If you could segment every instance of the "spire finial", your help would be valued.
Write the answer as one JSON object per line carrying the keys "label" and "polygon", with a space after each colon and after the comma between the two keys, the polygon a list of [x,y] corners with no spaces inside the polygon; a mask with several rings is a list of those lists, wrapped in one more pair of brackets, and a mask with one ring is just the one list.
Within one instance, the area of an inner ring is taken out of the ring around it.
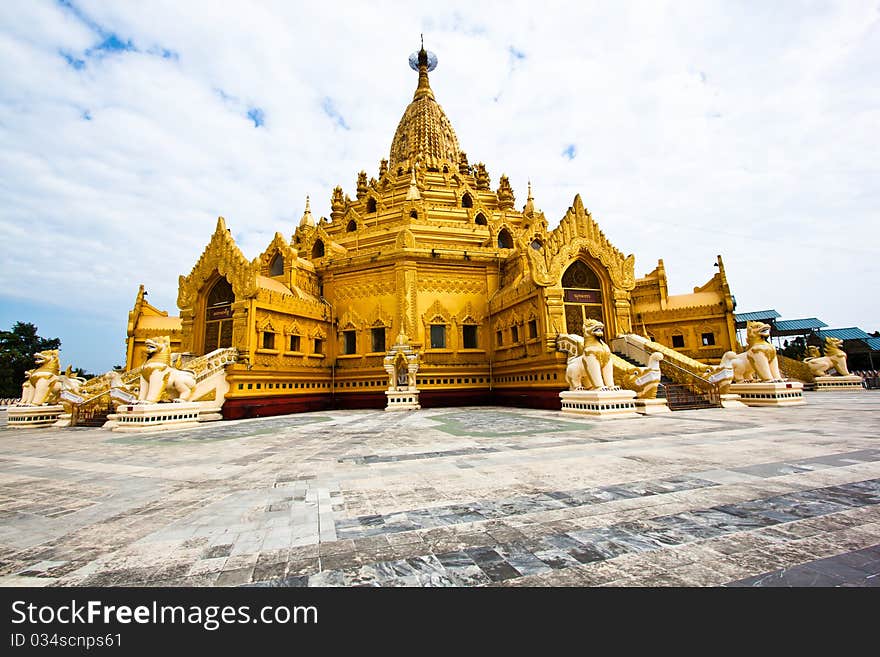
{"label": "spire finial", "polygon": [[434,98],[433,93],[430,87],[428,79],[428,73],[436,68],[437,64],[437,57],[433,52],[429,52],[424,49],[423,34],[421,37],[421,47],[419,51],[410,55],[409,60],[409,64],[412,69],[418,72],[419,76],[418,85],[413,100],[424,97]]}
{"label": "spire finial", "polygon": [[310,199],[307,194],[304,213],[301,219],[300,224],[301,227],[305,227],[309,226],[311,227],[315,226],[315,222],[312,216],[310,208]]}
{"label": "spire finial", "polygon": [[535,211],[534,204],[534,200],[532,195],[532,191],[530,179],[529,178],[528,185],[528,192],[527,199],[526,203],[523,208],[523,214],[530,216],[534,215]]}

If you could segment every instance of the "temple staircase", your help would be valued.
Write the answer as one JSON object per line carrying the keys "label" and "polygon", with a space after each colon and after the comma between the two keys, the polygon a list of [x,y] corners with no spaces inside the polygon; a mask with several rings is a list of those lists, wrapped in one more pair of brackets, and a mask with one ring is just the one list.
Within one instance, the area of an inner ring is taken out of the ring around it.
{"label": "temple staircase", "polygon": [[[124,390],[135,400],[142,367],[123,372],[111,372],[88,381],[80,388],[79,395],[83,400],[68,402],[71,408],[71,426],[88,426],[95,427],[104,426],[109,414],[113,414],[121,399],[110,394],[115,390]],[[182,355],[175,367],[192,371],[196,380],[196,387],[191,397],[192,401],[219,401],[220,406],[229,387],[226,381],[226,367],[237,360],[237,350],[233,348],[222,348],[201,356]]]}
{"label": "temple staircase", "polygon": [[646,367],[651,353],[660,352],[664,358],[660,363],[662,379],[657,392],[657,397],[665,397],[671,411],[721,407],[720,394],[716,386],[705,377],[706,365],[674,350],[635,334],[626,334],[612,340],[611,345],[615,358],[615,370],[631,366]]}

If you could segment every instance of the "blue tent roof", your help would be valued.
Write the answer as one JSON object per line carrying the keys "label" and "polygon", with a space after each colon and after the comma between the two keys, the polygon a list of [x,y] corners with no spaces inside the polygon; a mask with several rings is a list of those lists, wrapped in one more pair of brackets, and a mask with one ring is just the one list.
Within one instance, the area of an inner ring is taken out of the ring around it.
{"label": "blue tent roof", "polygon": [[872,337],[864,340],[872,351],[880,351],[880,337]]}
{"label": "blue tent roof", "polygon": [[856,327],[850,327],[846,328],[819,330],[818,333],[820,338],[832,337],[844,340],[851,340],[868,339],[874,337],[864,331]]}
{"label": "blue tent roof", "polygon": [[782,320],[775,322],[775,329],[777,333],[789,331],[804,331],[826,327],[828,325],[816,318],[802,318],[804,319]]}
{"label": "blue tent roof", "polygon": [[735,320],[737,324],[744,323],[748,321],[762,321],[779,318],[781,315],[775,310],[769,309],[771,310],[765,310],[752,312],[740,313],[735,313]]}

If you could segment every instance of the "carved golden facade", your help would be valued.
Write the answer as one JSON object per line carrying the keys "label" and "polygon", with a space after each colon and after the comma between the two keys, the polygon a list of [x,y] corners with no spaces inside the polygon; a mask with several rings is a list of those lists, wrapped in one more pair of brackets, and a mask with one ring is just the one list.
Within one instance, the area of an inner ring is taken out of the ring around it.
{"label": "carved golden facade", "polygon": [[[485,164],[470,164],[430,86],[427,53],[419,51],[417,89],[396,130],[388,159],[381,160],[376,177],[359,172],[353,199],[337,186],[331,194],[329,218],[313,219],[310,204],[289,241],[278,233],[262,254],[250,262],[239,249],[221,217],[205,251],[188,276],[180,276],[178,301],[180,349],[198,355],[219,347],[236,347],[240,361],[229,369],[230,390],[224,412],[229,417],[286,412],[327,406],[383,406],[386,377],[382,362],[396,335],[404,332],[421,355],[418,383],[423,405],[492,401],[557,407],[565,381],[566,356],[556,351],[556,337],[591,318],[605,323],[607,337],[632,332],[676,330],[701,331],[710,325],[717,336],[719,357],[732,340],[732,302],[723,270],[688,300],[669,304],[664,273],[636,280],[634,255],[625,255],[608,241],[578,195],[553,231],[529,192],[520,211],[508,178],[502,174],[494,190]],[[141,294],[129,328],[129,367],[138,366],[137,355],[156,310],[143,304]],[[705,309],[710,294],[722,301]]]}

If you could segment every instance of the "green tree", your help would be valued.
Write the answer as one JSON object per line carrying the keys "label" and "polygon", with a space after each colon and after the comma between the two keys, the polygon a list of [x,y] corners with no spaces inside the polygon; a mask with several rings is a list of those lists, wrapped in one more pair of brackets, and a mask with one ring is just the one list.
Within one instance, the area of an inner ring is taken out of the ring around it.
{"label": "green tree", "polygon": [[16,322],[10,331],[0,331],[0,398],[18,398],[21,394],[21,387],[24,380],[25,372],[35,367],[33,354],[40,351],[60,348],[61,342],[59,338],[48,339],[40,337],[37,333],[38,328],[34,324],[22,322]]}

